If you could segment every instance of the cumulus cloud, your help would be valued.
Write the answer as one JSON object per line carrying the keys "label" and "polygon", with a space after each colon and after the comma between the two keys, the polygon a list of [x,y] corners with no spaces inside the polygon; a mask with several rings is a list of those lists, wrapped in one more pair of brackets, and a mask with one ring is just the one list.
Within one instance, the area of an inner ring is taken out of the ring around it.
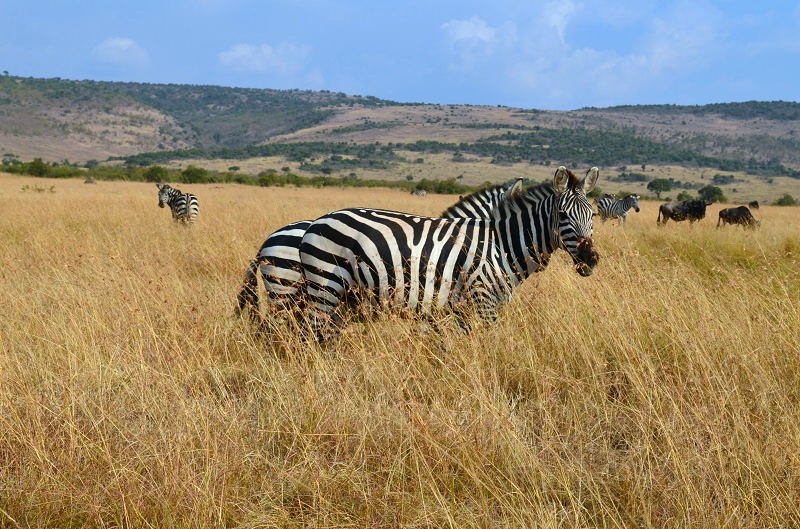
{"label": "cumulus cloud", "polygon": [[282,75],[294,75],[303,68],[306,58],[311,50],[310,46],[283,43],[276,46],[265,44],[258,45],[246,44],[238,44],[225,51],[218,54],[218,59],[222,64],[244,72],[264,72]]}
{"label": "cumulus cloud", "polygon": [[110,37],[105,40],[92,50],[92,56],[99,61],[124,65],[145,65],[149,60],[146,50],[139,45],[133,40],[128,38]]}

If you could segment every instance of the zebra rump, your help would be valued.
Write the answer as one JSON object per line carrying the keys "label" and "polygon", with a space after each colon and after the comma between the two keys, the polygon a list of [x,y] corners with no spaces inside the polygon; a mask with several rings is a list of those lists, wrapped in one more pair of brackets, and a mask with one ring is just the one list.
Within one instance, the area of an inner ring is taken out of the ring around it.
{"label": "zebra rump", "polygon": [[324,328],[342,301],[349,301],[352,295],[415,312],[429,312],[436,307],[461,314],[468,305],[486,319],[495,319],[497,307],[508,301],[514,288],[530,275],[545,268],[553,251],[560,247],[569,252],[579,274],[589,276],[600,258],[592,244],[592,208],[586,196],[596,183],[600,171],[592,167],[581,181],[563,165],[556,172],[552,183],[539,184],[503,200],[490,219],[458,219],[430,218],[392,211],[358,208],[340,210],[321,217],[308,227],[300,245],[300,256],[304,273],[310,321],[318,339],[323,339]]}
{"label": "zebra rump", "polygon": [[[257,271],[260,270],[266,294],[266,302],[270,307],[280,310],[290,310],[296,314],[302,312],[304,306],[305,294],[300,256],[300,246],[303,235],[313,221],[309,220],[301,220],[282,227],[266,238],[254,260],[248,266],[242,287],[237,297],[237,316],[249,307],[251,318],[257,319],[258,298]],[[497,185],[482,189],[464,197],[440,215],[445,218],[490,218],[502,201],[520,191],[522,179],[518,178],[511,186]]]}
{"label": "zebra rump", "polygon": [[312,224],[313,220],[301,220],[284,226],[266,238],[255,259],[248,266],[242,288],[238,296],[238,315],[248,307],[252,307],[251,317],[255,318],[258,301],[257,272],[260,270],[267,295],[267,303],[277,309],[302,310],[302,294],[301,289],[303,277],[299,253],[300,242],[307,228]]}
{"label": "zebra rump", "polygon": [[179,189],[173,188],[167,184],[157,183],[159,204],[158,202],[159,207],[164,208],[167,204],[170,208],[173,220],[180,221],[184,223],[193,224],[200,211],[199,204],[197,197],[190,193],[183,193]]}

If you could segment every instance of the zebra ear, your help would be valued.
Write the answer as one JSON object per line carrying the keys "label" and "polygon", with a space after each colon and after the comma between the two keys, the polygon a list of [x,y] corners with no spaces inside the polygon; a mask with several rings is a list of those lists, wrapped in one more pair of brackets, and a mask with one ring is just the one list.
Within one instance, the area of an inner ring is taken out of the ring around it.
{"label": "zebra ear", "polygon": [[564,166],[560,166],[556,171],[554,177],[554,186],[557,194],[562,194],[566,189],[567,185],[569,181],[569,172]]}
{"label": "zebra ear", "polygon": [[157,188],[160,189],[164,186],[163,185],[162,183],[156,183]]}
{"label": "zebra ear", "polygon": [[506,197],[511,197],[519,193],[522,189],[522,185],[523,179],[518,177],[517,179],[509,188],[506,192]]}
{"label": "zebra ear", "polygon": [[599,170],[597,167],[593,167],[587,171],[585,178],[579,183],[579,187],[581,187],[585,194],[590,193],[594,188],[599,177]]}

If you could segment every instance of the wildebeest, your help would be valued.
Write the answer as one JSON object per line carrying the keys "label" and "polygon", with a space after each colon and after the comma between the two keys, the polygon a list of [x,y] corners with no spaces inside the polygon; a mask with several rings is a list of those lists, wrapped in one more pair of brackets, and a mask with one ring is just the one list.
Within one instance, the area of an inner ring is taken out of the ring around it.
{"label": "wildebeest", "polygon": [[760,206],[759,205],[758,201],[753,201],[748,204],[748,205],[750,209],[759,209]]}
{"label": "wildebeest", "polygon": [[746,228],[754,229],[761,224],[755,219],[746,205],[733,208],[725,208],[719,212],[718,228],[722,225],[729,224],[736,225],[740,225]]}
{"label": "wildebeest", "polygon": [[[671,202],[662,204],[659,208],[659,213],[657,223],[666,224],[667,220],[671,219],[677,222],[680,221],[688,220],[692,223],[697,220],[704,219],[706,212],[706,207],[712,203],[702,199],[697,199],[680,202]],[[663,221],[661,220],[663,214]]]}

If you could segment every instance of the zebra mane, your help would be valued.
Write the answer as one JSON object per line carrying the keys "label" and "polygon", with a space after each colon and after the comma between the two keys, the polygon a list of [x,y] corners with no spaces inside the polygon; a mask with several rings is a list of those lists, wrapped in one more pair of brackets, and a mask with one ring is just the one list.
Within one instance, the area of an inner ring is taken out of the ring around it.
{"label": "zebra mane", "polygon": [[463,217],[465,209],[470,211],[472,208],[464,206],[475,206],[488,210],[497,209],[504,202],[509,200],[513,195],[518,194],[520,178],[516,182],[508,186],[501,184],[483,188],[468,195],[464,196],[460,196],[459,201],[448,208],[441,213],[439,217],[450,218]]}
{"label": "zebra mane", "polygon": [[459,201],[452,205],[441,213],[439,216],[445,218],[458,211],[461,205],[478,202],[483,202],[483,197],[490,197],[495,192],[499,192],[503,190],[504,184],[483,188],[468,195],[464,196],[460,196]]}
{"label": "zebra mane", "polygon": [[552,182],[546,181],[542,183],[531,185],[518,195],[527,201],[536,203],[543,199],[555,194],[555,188]]}

